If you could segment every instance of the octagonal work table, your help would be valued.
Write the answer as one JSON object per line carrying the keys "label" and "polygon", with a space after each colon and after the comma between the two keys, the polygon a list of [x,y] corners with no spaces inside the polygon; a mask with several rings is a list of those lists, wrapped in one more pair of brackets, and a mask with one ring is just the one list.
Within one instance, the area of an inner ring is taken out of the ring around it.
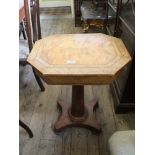
{"label": "octagonal work table", "polygon": [[46,83],[52,85],[56,84],[61,85],[72,85],[72,102],[71,107],[64,101],[59,100],[57,103],[61,110],[60,116],[54,126],[54,131],[58,132],[67,127],[82,127],[87,128],[94,132],[99,133],[101,132],[101,127],[96,118],[94,112],[94,110],[98,102],[92,99],[88,104],[84,104],[84,85],[94,85],[109,84],[116,79],[121,72],[122,68],[132,60],[126,48],[123,43],[120,39],[103,34],[98,33],[96,34],[71,34],[53,35],[40,40],[36,41],[34,46],[27,60],[37,71],[38,73]]}

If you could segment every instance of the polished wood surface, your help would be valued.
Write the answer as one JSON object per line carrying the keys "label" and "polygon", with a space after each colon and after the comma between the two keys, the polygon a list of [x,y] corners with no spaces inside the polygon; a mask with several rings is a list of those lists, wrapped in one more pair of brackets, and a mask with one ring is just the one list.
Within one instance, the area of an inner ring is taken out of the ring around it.
{"label": "polished wood surface", "polygon": [[[97,97],[99,106],[96,112],[97,118],[101,124],[103,132],[99,135],[92,134],[89,130],[82,128],[69,128],[64,132],[57,135],[51,130],[51,122],[54,123],[57,119],[59,112],[56,105],[58,96],[65,100],[70,106],[71,100],[71,94],[72,90],[71,86],[49,85],[45,84],[46,91],[43,93],[39,92],[39,88],[36,82],[30,66],[24,67],[20,66],[20,86],[19,90],[20,96],[19,101],[22,106],[20,112],[20,117],[32,130],[34,134],[34,138],[29,139],[27,134],[23,128],[20,128],[19,137],[19,150],[21,155],[52,155],[50,154],[60,155],[108,155],[108,140],[113,133],[117,130],[130,130],[135,128],[134,119],[134,114],[131,113],[127,114],[115,114],[113,105],[113,101],[109,86],[108,85],[100,86],[85,86],[85,91],[84,95],[85,101],[87,104],[91,98]],[[55,34],[78,33],[82,33],[82,27],[74,27],[74,20],[71,16],[65,15],[60,15],[56,17],[51,16],[54,15],[48,11],[41,13],[41,22],[42,36],[43,38],[47,36]]]}
{"label": "polished wood surface", "polygon": [[131,58],[122,41],[119,39],[102,34],[66,34],[62,35],[53,35],[46,38],[40,40],[36,42],[28,58],[28,62],[37,70],[45,81],[49,84],[72,84],[72,104],[70,107],[65,104],[65,101],[57,101],[59,107],[62,112],[54,126],[54,131],[59,132],[63,129],[70,127],[82,127],[87,128],[94,132],[99,133],[101,132],[101,127],[96,118],[94,112],[94,110],[97,104],[97,101],[90,101],[87,107],[84,103],[84,85],[90,84],[108,84],[113,81],[121,70],[131,59]]}
{"label": "polished wood surface", "polygon": [[27,60],[33,67],[37,69],[41,77],[49,84],[108,84],[112,82],[117,76],[121,70],[131,59],[129,54],[123,43],[120,39],[106,35],[102,34],[65,34],[63,35],[53,35],[40,40],[36,42]]}

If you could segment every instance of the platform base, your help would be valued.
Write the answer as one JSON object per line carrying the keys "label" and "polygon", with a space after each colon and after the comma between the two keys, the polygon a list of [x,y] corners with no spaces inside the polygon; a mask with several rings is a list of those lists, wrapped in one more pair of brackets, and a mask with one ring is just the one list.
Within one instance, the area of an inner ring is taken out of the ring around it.
{"label": "platform base", "polygon": [[71,116],[70,108],[69,105],[64,102],[60,100],[57,103],[59,108],[61,111],[61,113],[59,117],[57,122],[55,123],[54,128],[54,132],[57,133],[61,132],[63,129],[73,127],[77,127],[86,128],[90,130],[94,133],[96,134],[101,132],[101,127],[96,118],[94,112],[98,104],[95,100],[90,101],[88,104],[85,104],[85,112],[84,116],[79,118],[80,117],[75,118],[77,117]]}

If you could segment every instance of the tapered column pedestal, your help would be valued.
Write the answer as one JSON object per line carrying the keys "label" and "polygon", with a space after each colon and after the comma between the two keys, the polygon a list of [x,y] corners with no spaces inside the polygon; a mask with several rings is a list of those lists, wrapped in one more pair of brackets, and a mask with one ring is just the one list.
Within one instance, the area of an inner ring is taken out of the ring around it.
{"label": "tapered column pedestal", "polygon": [[92,131],[92,132],[99,133],[101,132],[101,127],[99,123],[97,122],[94,111],[98,104],[97,101],[93,100],[86,104],[84,104],[84,86],[82,85],[76,85],[72,86],[72,104],[70,108],[68,104],[63,101],[59,100],[57,103],[61,111],[61,113],[57,121],[54,126],[54,130],[55,132],[59,132],[66,128],[71,127],[79,127],[86,128]]}

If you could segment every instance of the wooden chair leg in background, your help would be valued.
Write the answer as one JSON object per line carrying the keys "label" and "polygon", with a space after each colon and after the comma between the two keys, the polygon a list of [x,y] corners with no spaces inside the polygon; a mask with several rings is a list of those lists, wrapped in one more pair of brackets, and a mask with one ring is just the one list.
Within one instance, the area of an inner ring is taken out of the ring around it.
{"label": "wooden chair leg in background", "polygon": [[26,40],[27,39],[26,34],[25,21],[23,19],[21,22],[22,30],[22,32],[24,40]]}
{"label": "wooden chair leg in background", "polygon": [[[36,40],[41,39],[41,32],[40,23],[39,6],[39,0],[31,0],[31,4],[32,3],[30,6],[31,10],[29,10],[29,2],[28,0],[24,0],[25,14],[26,29],[28,41],[29,49],[29,51],[31,51]],[[36,80],[41,90],[41,91],[45,91],[45,88],[40,78],[37,74],[34,68],[32,67],[33,72]],[[31,24],[32,22],[32,26],[31,28]]]}
{"label": "wooden chair leg in background", "polygon": [[41,90],[41,91],[45,91],[45,88],[40,78],[37,74],[34,68],[32,67],[35,78]]}
{"label": "wooden chair leg in background", "polygon": [[34,137],[33,136],[33,134],[30,128],[20,120],[19,121],[19,125],[26,130],[29,135],[30,138]]}

